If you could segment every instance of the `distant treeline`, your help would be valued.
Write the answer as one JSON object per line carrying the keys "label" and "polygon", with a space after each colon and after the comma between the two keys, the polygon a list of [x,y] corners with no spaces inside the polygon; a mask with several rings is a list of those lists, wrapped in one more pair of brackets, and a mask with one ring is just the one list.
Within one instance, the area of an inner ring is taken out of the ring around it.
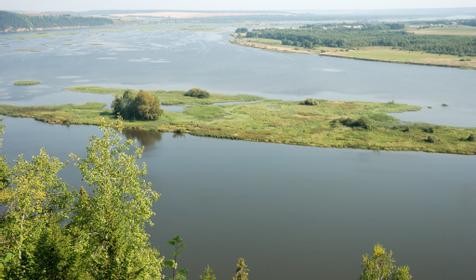
{"label": "distant treeline", "polygon": [[73,27],[76,26],[93,26],[104,25],[114,23],[111,19],[96,17],[83,17],[67,15],[45,15],[33,16],[3,11],[0,11],[0,31],[7,32],[11,32],[23,30],[31,30],[43,28]]}
{"label": "distant treeline", "polygon": [[421,21],[411,21],[407,24],[416,25],[457,25],[472,26],[476,26],[476,19],[452,20],[441,19],[441,20]]}
{"label": "distant treeline", "polygon": [[[299,28],[289,29],[273,29],[275,28],[254,30],[246,33],[246,37],[253,38],[263,38],[280,40],[282,44],[307,48],[313,48],[317,46],[331,47],[349,49],[354,49],[363,47],[378,46],[397,48],[412,51],[421,51],[439,54],[448,54],[462,56],[476,56],[476,37],[464,36],[436,35],[418,35],[406,32],[404,24],[396,23],[366,23],[360,24],[356,23],[348,24],[321,25],[306,25]],[[471,24],[469,20],[467,24]]]}

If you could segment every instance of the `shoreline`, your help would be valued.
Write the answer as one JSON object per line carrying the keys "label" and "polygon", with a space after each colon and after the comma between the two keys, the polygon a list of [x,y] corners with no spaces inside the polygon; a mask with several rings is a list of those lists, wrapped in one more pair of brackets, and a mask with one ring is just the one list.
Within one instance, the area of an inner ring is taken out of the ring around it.
{"label": "shoreline", "polygon": [[[404,153],[421,153],[469,157],[476,156],[476,153],[457,153],[434,151],[403,149],[383,149],[359,147],[337,146],[331,145],[327,146],[319,145],[311,145],[289,142],[288,143],[273,141],[264,141],[234,137],[221,136],[202,134],[190,131],[179,131],[171,129],[162,129],[146,128],[139,126],[129,125],[125,124],[124,131],[131,130],[145,132],[168,133],[174,135],[188,135],[196,137],[211,138],[219,140],[240,141],[252,143],[256,143],[280,145],[286,145],[298,147],[317,148],[322,149],[353,150],[373,152]],[[0,114],[0,121],[4,118],[10,118],[29,119],[49,125],[56,125],[69,127],[72,126],[88,126],[99,127],[99,124],[84,122],[86,123],[70,123],[52,122],[46,119],[33,117],[16,116],[10,115]]]}
{"label": "shoreline", "polygon": [[[220,105],[205,103],[200,99],[184,97],[182,92],[153,91],[160,100],[187,105],[182,113],[166,111],[157,121],[124,121],[125,128],[130,128],[146,131],[166,132],[222,139],[328,148],[343,148],[382,151],[407,151],[470,155],[476,155],[476,142],[468,140],[470,135],[476,135],[476,128],[463,128],[423,123],[410,123],[400,121],[390,113],[417,111],[422,107],[390,102],[386,103],[318,100],[316,106],[303,105],[295,101],[289,101],[262,99],[258,102],[246,102],[239,104]],[[90,103],[81,105],[36,106],[25,107],[8,105],[0,105],[0,114],[7,116],[29,118],[50,124],[71,125],[100,125],[103,119],[111,120],[115,118],[104,104]],[[91,87],[98,93],[113,94],[121,89]],[[210,100],[232,102],[229,96],[211,94]],[[244,97],[234,96],[234,99]]]}
{"label": "shoreline", "polygon": [[451,64],[432,63],[405,61],[378,59],[350,56],[340,55],[335,53],[316,50],[314,49],[306,49],[301,47],[297,47],[281,45],[275,45],[257,42],[244,41],[243,38],[238,38],[234,37],[228,41],[232,44],[240,46],[253,48],[282,53],[291,53],[313,55],[331,57],[335,58],[350,59],[365,61],[376,62],[389,63],[402,64],[424,66],[429,66],[451,68],[455,68],[465,70],[476,70],[476,66],[450,65]]}

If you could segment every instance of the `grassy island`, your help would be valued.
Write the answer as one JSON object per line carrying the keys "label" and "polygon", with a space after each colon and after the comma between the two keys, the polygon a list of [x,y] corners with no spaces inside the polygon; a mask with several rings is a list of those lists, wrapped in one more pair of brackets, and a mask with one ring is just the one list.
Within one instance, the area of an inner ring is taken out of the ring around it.
{"label": "grassy island", "polygon": [[[243,100],[243,96],[227,96],[211,94],[207,99],[184,97],[182,92],[172,92],[154,91],[159,99],[164,98],[176,104],[183,104],[186,109],[182,112],[163,112],[159,119],[152,121],[125,121],[125,127],[154,131],[188,133],[193,135],[231,139],[324,147],[371,149],[375,150],[418,151],[476,155],[476,142],[468,140],[476,133],[476,129],[457,128],[419,123],[404,123],[389,115],[391,113],[420,110],[418,106],[393,103],[351,102],[317,100],[314,106],[303,105],[298,101],[287,101],[264,99],[256,97],[246,96],[245,100],[252,100],[253,102],[232,103],[226,106],[220,102]],[[82,105],[71,105],[22,107],[7,105],[0,105],[0,114],[15,117],[26,117],[54,124],[80,124],[99,125],[102,118],[114,118],[113,113],[103,104],[89,103]],[[108,90],[111,94],[123,91],[123,89],[104,89],[96,87],[95,91],[103,93]],[[217,101],[222,104],[200,103],[211,100]]]}
{"label": "grassy island", "polygon": [[[214,94],[210,95],[206,98],[197,98],[193,96],[187,96],[187,91],[174,91],[154,90],[153,92],[159,99],[162,105],[190,105],[195,104],[208,105],[217,103],[238,102],[248,102],[262,100],[262,98],[256,96],[240,94],[241,95],[234,95]],[[72,87],[68,87],[67,90],[75,92],[88,93],[101,94],[120,95],[127,89],[119,88],[113,88],[94,86],[76,86]],[[130,90],[133,92],[137,92],[140,90]]]}
{"label": "grassy island", "polygon": [[19,81],[15,81],[14,84],[16,86],[32,86],[41,84],[41,82],[36,80],[17,80]]}

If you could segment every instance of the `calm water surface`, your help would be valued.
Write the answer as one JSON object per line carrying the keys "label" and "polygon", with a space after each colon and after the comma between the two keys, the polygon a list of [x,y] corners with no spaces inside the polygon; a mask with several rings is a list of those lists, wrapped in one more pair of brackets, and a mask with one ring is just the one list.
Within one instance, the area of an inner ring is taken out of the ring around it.
{"label": "calm water surface", "polygon": [[[188,89],[195,86],[226,93],[248,93],[285,99],[303,99],[309,97],[344,100],[391,101],[402,102],[433,107],[420,112],[399,115],[402,119],[465,126],[476,126],[476,71],[436,67],[393,64],[294,54],[277,53],[237,46],[228,43],[230,31],[234,30],[232,26],[211,25],[206,27],[164,23],[160,24],[140,24],[84,30],[74,30],[50,32],[0,35],[0,61],[5,67],[0,67],[0,102],[20,104],[82,103],[86,101],[109,102],[110,98],[103,96],[73,94],[64,91],[65,87],[84,84],[149,88],[178,89]],[[12,82],[19,79],[39,79],[43,84],[35,87],[13,87]],[[450,107],[440,107],[443,102]],[[199,31],[191,31],[191,26]]]}
{"label": "calm water surface", "polygon": [[[399,263],[409,264],[416,279],[472,279],[476,257],[476,174],[476,157],[420,153],[325,149],[200,138],[191,136],[175,137],[170,134],[145,134],[128,132],[127,136],[137,139],[146,146],[144,158],[149,168],[149,178],[162,196],[156,206],[155,227],[150,230],[152,242],[167,253],[166,240],[178,233],[183,236],[187,244],[184,261],[194,279],[205,265],[210,264],[217,272],[220,279],[231,278],[236,257],[245,256],[251,266],[253,279],[356,279],[359,272],[360,256],[378,242],[394,250]],[[11,161],[19,152],[29,157],[45,146],[50,153],[65,159],[70,151],[82,155],[89,136],[98,134],[98,128],[85,126],[53,126],[26,119],[7,118],[3,151]],[[81,184],[77,172],[69,168],[63,174],[64,178],[77,185]]]}

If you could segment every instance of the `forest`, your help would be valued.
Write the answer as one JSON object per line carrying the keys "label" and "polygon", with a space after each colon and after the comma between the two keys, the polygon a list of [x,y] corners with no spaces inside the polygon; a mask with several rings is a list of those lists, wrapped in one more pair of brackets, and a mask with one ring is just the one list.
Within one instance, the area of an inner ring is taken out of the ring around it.
{"label": "forest", "polygon": [[[476,56],[476,37],[466,36],[442,35],[418,35],[405,31],[405,24],[397,23],[356,23],[348,24],[345,23],[341,24],[327,24],[305,25],[298,28],[293,28],[279,29],[275,28],[259,29],[253,30],[246,33],[246,38],[259,38],[280,40],[283,45],[287,45],[312,49],[312,48],[320,46],[345,49],[356,49],[366,47],[389,47],[403,50],[414,51],[419,51],[437,54],[445,54],[461,56]],[[469,21],[465,24],[469,25],[473,23]]]}
{"label": "forest", "polygon": [[0,32],[7,32],[19,30],[19,29],[30,30],[41,28],[71,27],[76,26],[95,26],[113,24],[112,20],[106,18],[92,17],[83,17],[68,15],[41,15],[35,16],[2,11],[0,11]]}

